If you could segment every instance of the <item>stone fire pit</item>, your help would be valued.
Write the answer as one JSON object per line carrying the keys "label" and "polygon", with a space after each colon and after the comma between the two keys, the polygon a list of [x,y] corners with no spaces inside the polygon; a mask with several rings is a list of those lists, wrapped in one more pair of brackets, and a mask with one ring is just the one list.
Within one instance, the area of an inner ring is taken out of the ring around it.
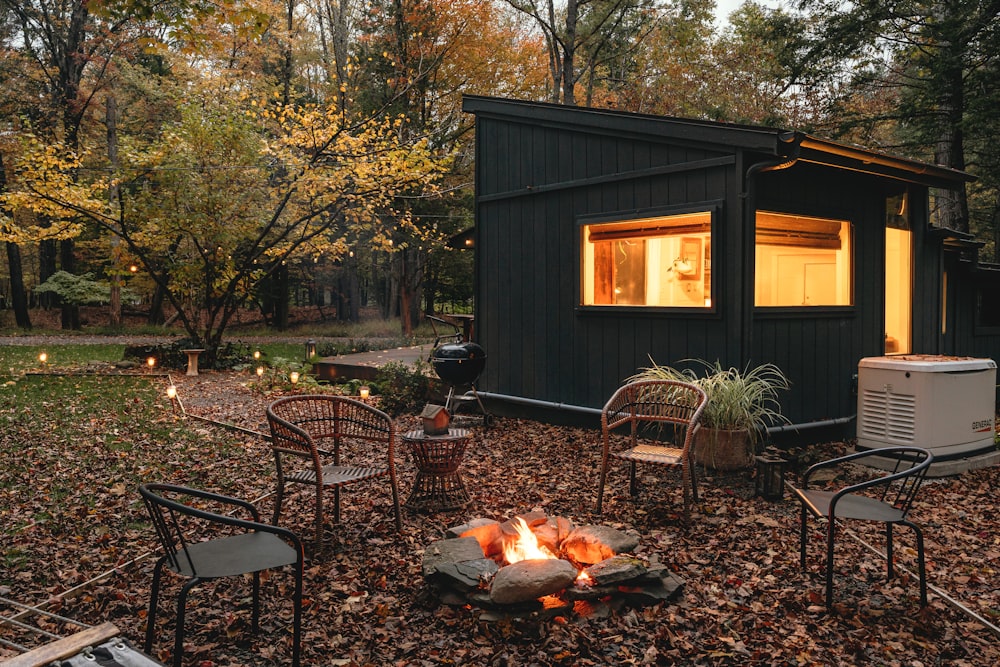
{"label": "stone fire pit", "polygon": [[[447,530],[446,538],[429,544],[423,555],[422,570],[426,580],[441,601],[449,605],[478,607],[484,611],[480,618],[497,618],[564,615],[570,612],[585,616],[609,612],[624,605],[646,606],[677,597],[683,586],[683,581],[655,560],[638,557],[632,553],[639,544],[638,539],[611,527],[599,525],[575,526],[563,517],[550,517],[541,512],[530,512],[502,522],[481,518]],[[512,562],[507,558],[517,558],[517,549],[526,541],[546,554]]]}

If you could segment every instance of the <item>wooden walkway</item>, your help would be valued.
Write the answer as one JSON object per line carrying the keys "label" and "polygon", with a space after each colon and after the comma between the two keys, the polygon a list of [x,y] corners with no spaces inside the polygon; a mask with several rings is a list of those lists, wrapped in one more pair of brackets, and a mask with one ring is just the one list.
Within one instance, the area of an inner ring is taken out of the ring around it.
{"label": "wooden walkway", "polygon": [[400,363],[410,366],[415,366],[419,360],[427,361],[433,347],[429,344],[420,346],[402,347],[391,349],[356,353],[322,358],[315,365],[316,377],[321,380],[341,382],[353,379],[374,380],[379,367],[389,363]]}

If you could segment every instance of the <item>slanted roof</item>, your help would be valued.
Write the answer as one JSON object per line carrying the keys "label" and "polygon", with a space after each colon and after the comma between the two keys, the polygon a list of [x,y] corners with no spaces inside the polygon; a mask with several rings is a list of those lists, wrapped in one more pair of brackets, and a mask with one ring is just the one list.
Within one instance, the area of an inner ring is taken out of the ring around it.
{"label": "slanted roof", "polygon": [[703,143],[730,146],[778,158],[806,162],[875,175],[945,189],[954,189],[976,177],[959,170],[892,155],[787,129],[774,128],[590,108],[575,107],[546,103],[467,95],[463,100],[463,110],[478,116],[515,119],[534,124],[566,128],[574,127],[631,137],[652,136],[692,143]]}

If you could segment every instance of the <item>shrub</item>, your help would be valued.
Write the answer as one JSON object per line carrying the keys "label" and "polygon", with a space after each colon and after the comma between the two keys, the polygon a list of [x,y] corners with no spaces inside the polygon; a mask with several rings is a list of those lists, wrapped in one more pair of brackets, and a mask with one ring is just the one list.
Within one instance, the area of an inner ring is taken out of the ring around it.
{"label": "shrub", "polygon": [[372,390],[379,395],[379,406],[393,417],[408,411],[418,411],[427,401],[430,389],[430,380],[426,372],[426,364],[422,362],[412,366],[399,362],[390,362],[380,367]]}

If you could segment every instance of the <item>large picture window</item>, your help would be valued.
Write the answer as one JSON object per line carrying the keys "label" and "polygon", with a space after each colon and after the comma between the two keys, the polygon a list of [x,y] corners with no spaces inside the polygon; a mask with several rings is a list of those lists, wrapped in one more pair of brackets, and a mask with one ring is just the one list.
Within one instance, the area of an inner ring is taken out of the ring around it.
{"label": "large picture window", "polygon": [[755,306],[845,306],[853,303],[852,276],[852,230],[849,221],[826,219],[788,214],[759,211],[756,216],[756,249]]}
{"label": "large picture window", "polygon": [[582,225],[582,305],[647,306],[705,308],[711,306],[711,212],[702,212]]}

